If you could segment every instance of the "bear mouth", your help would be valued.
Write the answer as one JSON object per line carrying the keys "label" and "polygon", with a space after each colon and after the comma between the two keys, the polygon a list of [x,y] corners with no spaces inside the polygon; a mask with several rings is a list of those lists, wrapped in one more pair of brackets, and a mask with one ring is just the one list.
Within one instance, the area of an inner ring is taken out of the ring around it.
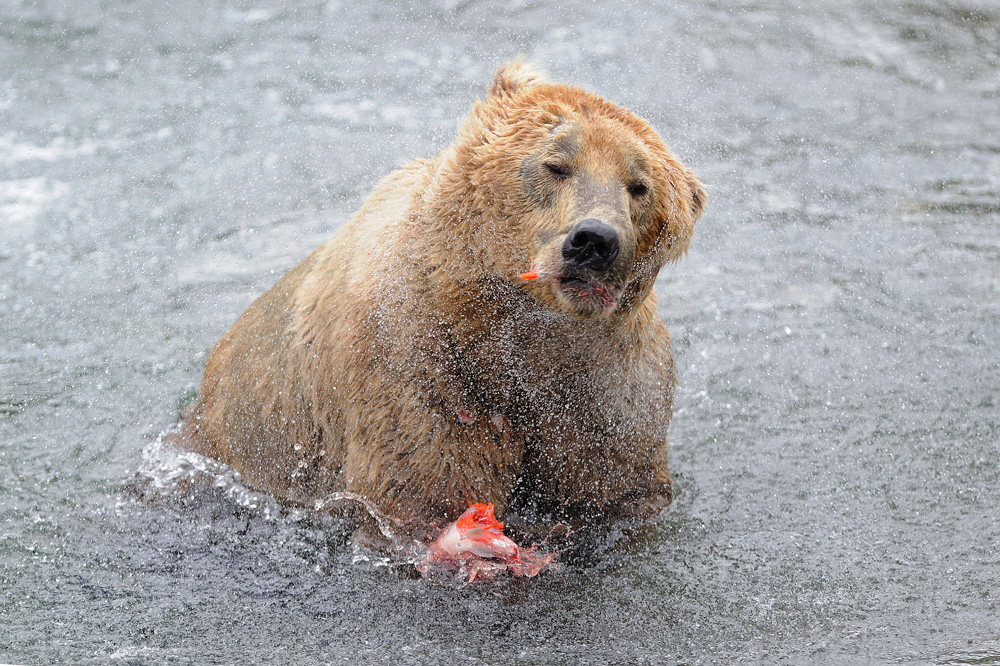
{"label": "bear mouth", "polygon": [[599,310],[611,310],[617,305],[617,301],[610,289],[601,285],[595,284],[576,276],[563,276],[558,278],[558,288],[561,295],[578,304]]}

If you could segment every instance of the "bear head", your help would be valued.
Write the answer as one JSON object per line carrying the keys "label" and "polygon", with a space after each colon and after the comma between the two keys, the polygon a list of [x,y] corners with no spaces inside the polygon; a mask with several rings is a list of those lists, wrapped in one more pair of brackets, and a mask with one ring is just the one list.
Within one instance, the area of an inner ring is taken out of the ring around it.
{"label": "bear head", "polygon": [[685,254],[706,199],[704,188],[691,171],[675,159],[647,121],[581,88],[548,82],[533,68],[517,61],[499,69],[485,99],[476,102],[455,143],[444,155],[435,200],[450,202],[452,223],[463,232],[455,241],[464,247],[480,270],[509,279],[549,309],[583,319],[627,314],[649,297],[659,268]]}

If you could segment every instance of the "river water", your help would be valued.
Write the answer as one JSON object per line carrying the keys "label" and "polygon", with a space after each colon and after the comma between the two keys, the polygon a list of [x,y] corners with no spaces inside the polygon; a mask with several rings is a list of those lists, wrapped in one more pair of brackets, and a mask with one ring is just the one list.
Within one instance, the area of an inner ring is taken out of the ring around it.
{"label": "river water", "polygon": [[[371,2],[0,0],[0,661],[21,664],[715,664],[963,664],[1000,662],[1000,9],[988,0],[571,2],[441,0]],[[703,177],[711,197],[687,259],[662,271],[658,289],[662,314],[674,337],[680,384],[670,440],[680,496],[644,541],[541,577],[454,589],[413,578],[402,570],[356,559],[343,524],[253,493],[224,472],[173,457],[155,444],[197,386],[206,351],[253,299],[335,230],[383,174],[406,159],[439,152],[500,62],[519,53],[559,79],[581,84],[649,118],[677,155]]]}

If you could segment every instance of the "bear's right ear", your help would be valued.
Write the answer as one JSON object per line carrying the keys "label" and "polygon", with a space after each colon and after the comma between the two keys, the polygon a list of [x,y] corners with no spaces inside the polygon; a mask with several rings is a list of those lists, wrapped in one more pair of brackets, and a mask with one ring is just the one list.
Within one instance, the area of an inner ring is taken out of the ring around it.
{"label": "bear's right ear", "polygon": [[544,76],[531,66],[519,59],[518,59],[500,66],[488,91],[490,97],[499,97],[512,95],[524,88],[545,81]]}

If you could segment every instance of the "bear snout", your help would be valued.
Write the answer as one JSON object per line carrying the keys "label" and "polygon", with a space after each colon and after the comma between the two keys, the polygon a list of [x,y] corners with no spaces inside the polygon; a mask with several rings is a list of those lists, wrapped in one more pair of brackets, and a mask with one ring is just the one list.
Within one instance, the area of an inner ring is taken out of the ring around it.
{"label": "bear snout", "polygon": [[566,237],[561,249],[562,256],[569,268],[589,270],[598,273],[603,273],[610,268],[619,254],[621,247],[619,235],[615,229],[595,218],[586,218],[577,224]]}

